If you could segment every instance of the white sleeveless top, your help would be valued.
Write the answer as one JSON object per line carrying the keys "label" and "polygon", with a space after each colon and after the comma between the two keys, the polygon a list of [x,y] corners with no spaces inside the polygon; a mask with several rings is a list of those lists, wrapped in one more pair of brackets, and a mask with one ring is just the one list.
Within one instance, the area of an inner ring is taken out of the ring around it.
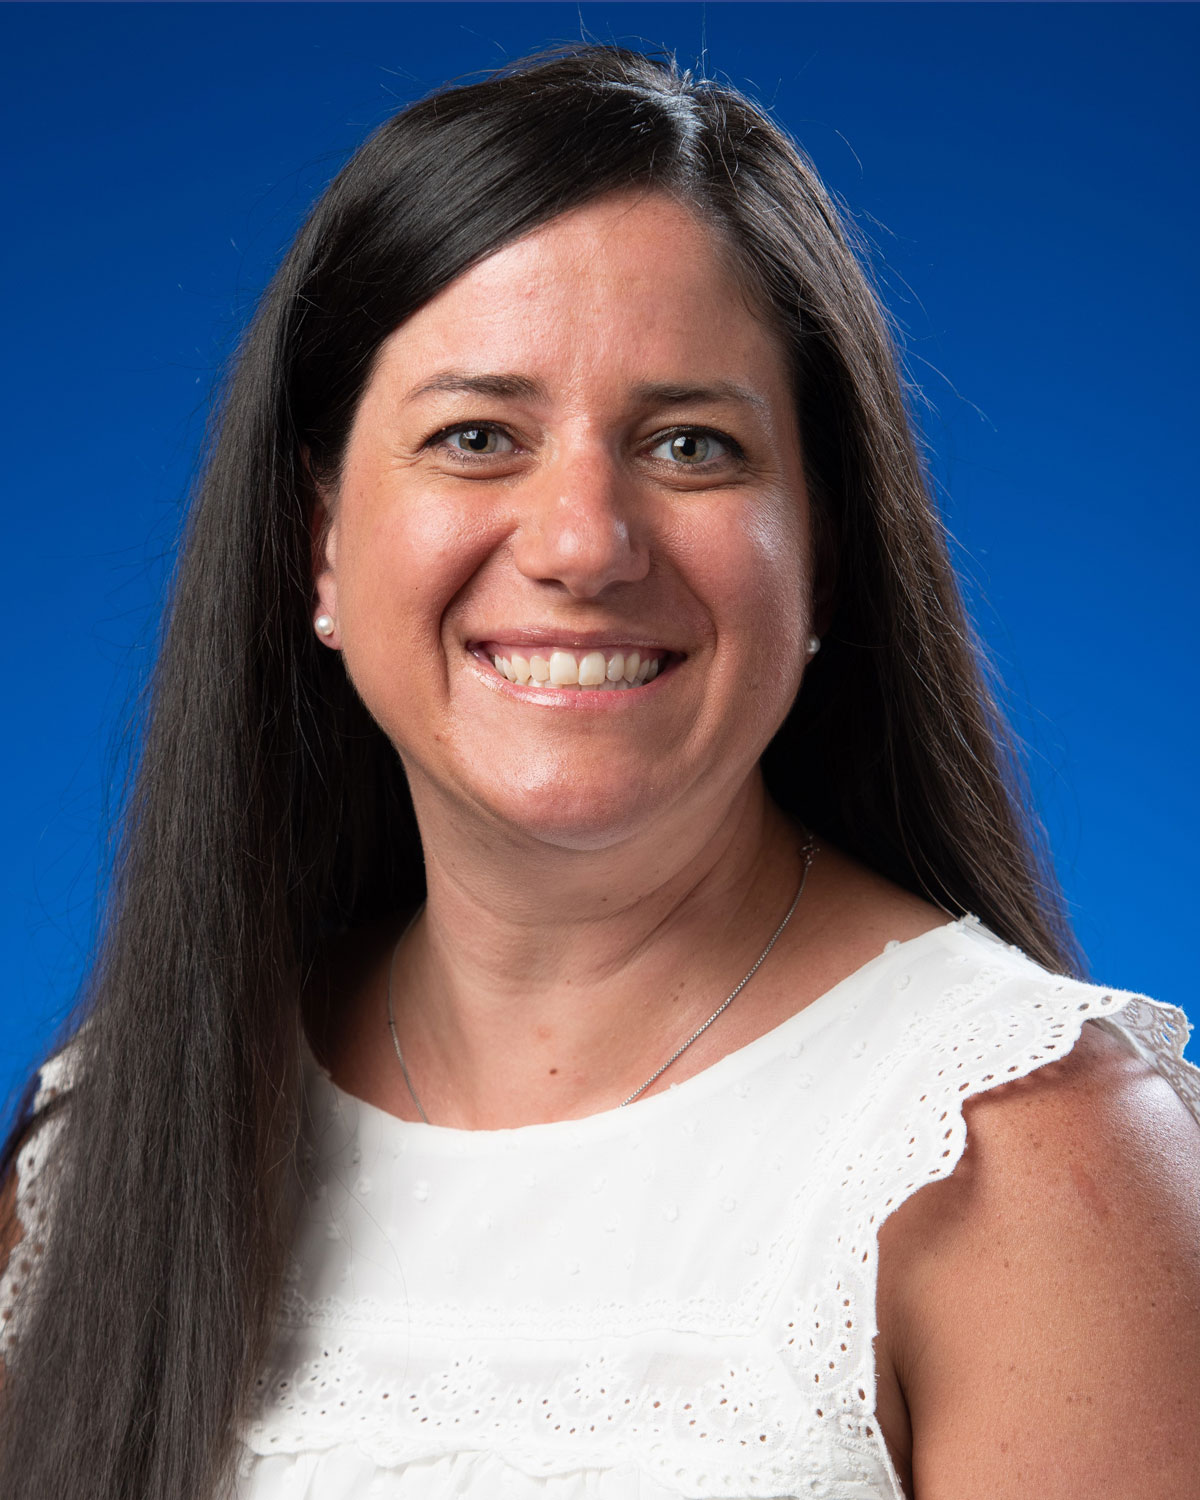
{"label": "white sleeveless top", "polygon": [[769,1033],[666,1092],[585,1119],[495,1131],[465,1131],[402,1121],[339,1090],[310,1059],[308,1083],[314,1116],[310,1182],[273,1352],[244,1432],[238,1500],[666,1500],[676,1497],[832,1497],[837,1500],[900,1500],[902,1492],[875,1419],[875,1264],[879,1224],[924,1183],[950,1174],[964,1150],[963,1100],[1067,1054],[1089,1017],[1119,1029],[1200,1117],[1200,1072],[1180,1059],[1188,1024],[1178,1009],[1051,975],[968,918],[897,944]]}
{"label": "white sleeveless top", "polygon": [[[833,1500],[903,1500],[875,1415],[875,1265],[879,1224],[924,1183],[951,1174],[965,1147],[962,1101],[1069,1053],[1088,1018],[1122,1033],[1200,1118],[1200,1073],[1180,1057],[1189,1027],[1178,1009],[1049,974],[966,917],[886,951],[779,1026],[669,1091],[581,1120],[478,1133],[402,1121],[338,1089],[308,1055],[306,1081],[311,1110],[304,1206],[271,1354],[241,1432],[236,1500],[675,1500],[679,1497],[828,1497]],[[18,1211],[29,1245],[44,1237],[46,1207],[36,1179],[55,1122],[33,1134],[18,1159]],[[14,1297],[30,1266],[15,1253],[0,1285],[0,1353]],[[61,1054],[43,1069],[41,1098],[68,1084]]]}

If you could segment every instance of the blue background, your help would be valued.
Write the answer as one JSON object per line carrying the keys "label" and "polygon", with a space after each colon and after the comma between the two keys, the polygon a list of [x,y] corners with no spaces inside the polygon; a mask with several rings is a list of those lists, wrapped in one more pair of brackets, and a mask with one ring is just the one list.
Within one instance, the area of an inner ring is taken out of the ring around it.
{"label": "blue background", "polygon": [[156,617],[213,382],[256,298],[309,203],[372,126],[433,86],[549,42],[589,37],[669,47],[754,94],[798,136],[873,244],[880,286],[904,337],[942,505],[955,540],[972,610],[1005,682],[1076,923],[1097,979],[1146,991],[1200,1013],[1195,997],[1195,542],[1197,9],[1187,5],[383,4],[0,6],[0,102],[10,154],[2,247],[9,351],[3,370],[8,717],[4,771],[0,1097],[38,1054],[71,1006],[93,930],[110,784],[122,762],[121,735],[150,659]]}

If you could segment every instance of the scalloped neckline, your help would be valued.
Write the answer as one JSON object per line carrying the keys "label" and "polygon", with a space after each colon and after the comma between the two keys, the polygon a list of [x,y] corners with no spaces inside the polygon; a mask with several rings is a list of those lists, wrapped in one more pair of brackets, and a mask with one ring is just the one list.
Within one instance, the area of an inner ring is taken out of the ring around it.
{"label": "scalloped neckline", "polygon": [[628,1105],[616,1105],[576,1118],[485,1129],[472,1129],[409,1121],[340,1087],[317,1059],[305,1034],[301,1031],[301,1045],[306,1075],[364,1123],[373,1122],[376,1133],[391,1131],[424,1148],[449,1147],[458,1153],[468,1146],[496,1146],[507,1150],[519,1142],[560,1141],[635,1128],[693,1099],[702,1098],[741,1073],[751,1070],[783,1044],[791,1045],[824,1021],[835,1001],[844,1001],[847,992],[876,977],[881,969],[930,945],[962,932],[975,931],[993,936],[969,913],[905,940],[888,940],[881,951],[778,1024],[685,1079]]}

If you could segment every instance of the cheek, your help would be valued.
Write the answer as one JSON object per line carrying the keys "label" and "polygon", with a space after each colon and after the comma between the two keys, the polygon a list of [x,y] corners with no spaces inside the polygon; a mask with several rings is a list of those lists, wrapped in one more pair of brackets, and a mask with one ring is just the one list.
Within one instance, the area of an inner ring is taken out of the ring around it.
{"label": "cheek", "polygon": [[775,632],[786,631],[789,645],[798,643],[809,613],[812,580],[811,575],[812,552],[806,518],[792,500],[788,499],[763,510],[749,520],[747,528],[747,565],[757,583],[755,611],[760,621],[768,620]]}
{"label": "cheek", "polygon": [[412,492],[376,499],[374,503],[345,506],[338,564],[339,612],[343,623],[348,661],[381,648],[393,649],[400,639],[432,647],[438,640],[445,611],[493,552],[497,542],[488,518],[467,505],[450,505]]}
{"label": "cheek", "polygon": [[414,728],[443,698],[448,681],[441,631],[448,610],[494,549],[495,541],[483,519],[466,506],[432,502],[423,492],[391,480],[357,488],[345,484],[338,510],[337,609],[344,668],[367,709],[399,751],[407,744]]}
{"label": "cheek", "polygon": [[804,649],[810,615],[810,579],[807,548],[801,546],[792,526],[757,525],[747,552],[748,575],[743,582],[742,638],[750,659],[745,681],[752,686],[754,713],[770,739],[788,713],[798,692],[805,659]]}
{"label": "cheek", "polygon": [[803,643],[807,634],[811,593],[811,553],[806,508],[790,493],[758,492],[734,507],[726,505],[689,529],[687,564],[699,596],[707,599],[717,636],[718,658],[726,657],[729,665],[743,672],[752,661],[755,680],[762,674],[797,681]]}

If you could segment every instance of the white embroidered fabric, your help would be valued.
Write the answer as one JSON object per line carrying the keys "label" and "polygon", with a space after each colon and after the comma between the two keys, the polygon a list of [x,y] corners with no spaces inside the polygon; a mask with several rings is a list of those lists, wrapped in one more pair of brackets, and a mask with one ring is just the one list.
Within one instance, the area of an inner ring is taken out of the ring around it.
{"label": "white embroidered fabric", "polygon": [[[22,1236],[10,1249],[3,1274],[0,1278],[0,1368],[19,1338],[21,1305],[19,1295],[29,1280],[36,1275],[36,1266],[44,1246],[50,1215],[51,1154],[62,1122],[62,1116],[50,1115],[29,1134],[16,1159],[17,1185],[16,1209]],[[70,1086],[71,1057],[69,1050],[53,1056],[41,1068],[32,1107],[36,1116]]]}
{"label": "white embroidered fabric", "polygon": [[[307,1083],[313,1119],[305,1202],[272,1352],[242,1430],[237,1500],[649,1500],[822,1496],[837,1500],[903,1500],[875,1417],[875,1262],[879,1224],[924,1183],[952,1173],[966,1144],[962,1101],[1068,1053],[1088,1018],[1121,1032],[1200,1117],[1200,1073],[1181,1058],[1189,1027],[1180,1010],[1049,974],[966,917],[885,952],[779,1027],[671,1090],[583,1120],[477,1133],[403,1122],[339,1090],[309,1058]],[[0,1312],[12,1303],[5,1277]]]}

